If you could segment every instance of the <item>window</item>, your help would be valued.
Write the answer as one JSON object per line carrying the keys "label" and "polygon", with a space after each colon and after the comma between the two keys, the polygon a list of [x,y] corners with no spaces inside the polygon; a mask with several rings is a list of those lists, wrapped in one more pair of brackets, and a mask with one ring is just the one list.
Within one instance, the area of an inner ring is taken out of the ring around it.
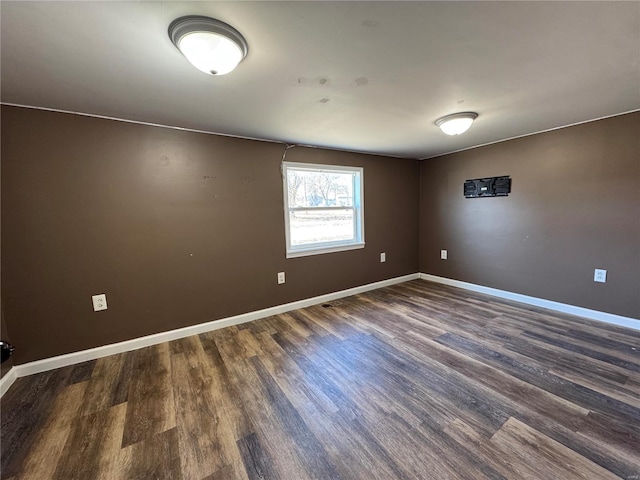
{"label": "window", "polygon": [[364,248],[363,215],[363,168],[283,162],[283,177],[286,239],[286,252],[287,258],[360,248]]}

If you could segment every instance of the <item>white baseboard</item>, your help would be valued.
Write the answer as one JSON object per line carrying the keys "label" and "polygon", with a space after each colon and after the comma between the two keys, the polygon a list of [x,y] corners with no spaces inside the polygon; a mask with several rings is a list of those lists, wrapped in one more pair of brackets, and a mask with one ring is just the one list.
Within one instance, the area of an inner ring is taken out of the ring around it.
{"label": "white baseboard", "polygon": [[0,398],[17,378],[47,371],[104,357],[174,340],[247,322],[322,303],[408,281],[418,279],[420,274],[415,273],[327,294],[226,318],[169,331],[163,332],[126,341],[31,362],[15,366],[1,379],[0,388]]}
{"label": "white baseboard", "polygon": [[396,284],[414,280],[418,278],[490,295],[531,305],[630,328],[640,330],[640,320],[607,313],[501,290],[423,273],[415,273],[323,295],[226,318],[112,344],[14,366],[0,379],[0,398],[4,395],[14,382],[18,378],[96,359],[198,334],[248,322],[297,309],[319,304]]}
{"label": "white baseboard", "polygon": [[0,380],[0,397],[2,397],[15,381],[17,378],[17,370],[14,365]]}
{"label": "white baseboard", "polygon": [[598,321],[625,327],[640,330],[640,319],[631,318],[562,303],[529,296],[474,284],[429,274],[420,273],[418,278],[438,283],[452,286],[489,295],[560,312],[578,316]]}

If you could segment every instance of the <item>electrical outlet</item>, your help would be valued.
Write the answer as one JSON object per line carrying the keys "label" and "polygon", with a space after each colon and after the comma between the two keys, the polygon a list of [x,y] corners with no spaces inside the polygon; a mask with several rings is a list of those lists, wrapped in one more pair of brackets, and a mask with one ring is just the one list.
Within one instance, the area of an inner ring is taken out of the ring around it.
{"label": "electrical outlet", "polygon": [[97,295],[93,295],[92,297],[93,307],[94,311],[99,311],[106,310],[107,308],[106,294],[99,294]]}
{"label": "electrical outlet", "polygon": [[386,254],[387,253],[384,252],[380,253],[380,261],[381,263],[385,263],[386,261]]}
{"label": "electrical outlet", "polygon": [[285,272],[280,272],[277,274],[277,278],[278,284],[284,284],[285,282]]}
{"label": "electrical outlet", "polygon": [[447,250],[441,250],[441,256],[440,258],[444,260],[447,260]]}
{"label": "electrical outlet", "polygon": [[605,283],[606,283],[606,280],[607,270],[601,269],[595,269],[594,276],[594,282]]}

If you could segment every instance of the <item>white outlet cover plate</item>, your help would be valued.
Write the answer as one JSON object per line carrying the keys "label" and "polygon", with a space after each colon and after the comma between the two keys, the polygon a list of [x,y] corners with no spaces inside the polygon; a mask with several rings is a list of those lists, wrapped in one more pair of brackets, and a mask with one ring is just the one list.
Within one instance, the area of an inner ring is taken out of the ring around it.
{"label": "white outlet cover plate", "polygon": [[99,294],[97,295],[93,295],[92,298],[93,305],[94,311],[99,311],[106,310],[107,308],[106,294]]}
{"label": "white outlet cover plate", "polygon": [[441,259],[446,260],[447,258],[447,250],[441,250]]}
{"label": "white outlet cover plate", "polygon": [[381,253],[380,254],[380,262],[382,263],[386,262],[386,254],[387,253],[383,252]]}
{"label": "white outlet cover plate", "polygon": [[605,283],[606,283],[607,270],[601,269],[595,269],[594,274],[594,282]]}
{"label": "white outlet cover plate", "polygon": [[277,275],[278,280],[278,284],[284,284],[285,282],[285,272],[279,272]]}

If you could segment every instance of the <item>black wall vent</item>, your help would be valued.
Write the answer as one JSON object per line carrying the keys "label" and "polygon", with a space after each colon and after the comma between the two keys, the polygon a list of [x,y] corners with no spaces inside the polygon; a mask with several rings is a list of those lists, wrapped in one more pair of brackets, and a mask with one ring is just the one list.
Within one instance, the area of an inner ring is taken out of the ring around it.
{"label": "black wall vent", "polygon": [[500,177],[495,177],[467,180],[465,181],[463,191],[465,197],[468,198],[491,197],[500,196],[507,196],[511,190],[511,178],[508,176],[502,176]]}

